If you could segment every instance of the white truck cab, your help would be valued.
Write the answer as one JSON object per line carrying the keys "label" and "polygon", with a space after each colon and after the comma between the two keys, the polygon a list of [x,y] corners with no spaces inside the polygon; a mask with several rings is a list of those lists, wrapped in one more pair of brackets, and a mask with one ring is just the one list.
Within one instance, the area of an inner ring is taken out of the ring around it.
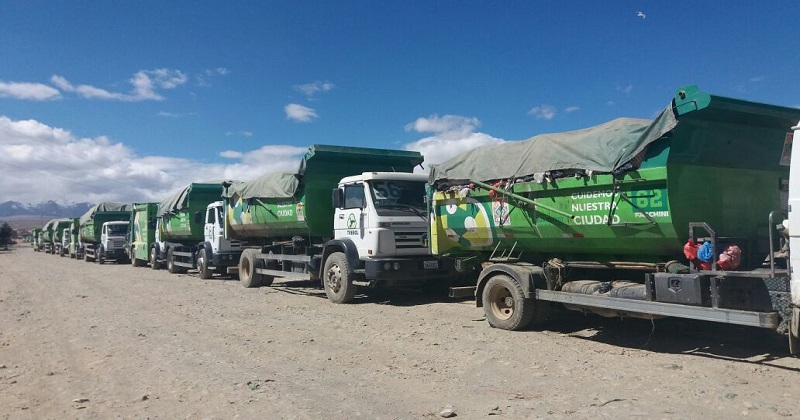
{"label": "white truck cab", "polygon": [[[789,249],[800,250],[800,148],[792,148],[790,170],[788,210],[788,222],[789,240]],[[792,306],[792,317],[789,328],[790,340],[790,350],[793,354],[800,353],[800,313],[800,252],[791,252],[789,269]],[[794,130],[793,139],[800,139],[800,121],[798,125],[792,128]]]}
{"label": "white truck cab", "polygon": [[58,250],[59,255],[63,257],[67,253],[69,252],[70,240],[70,228],[64,228],[62,231],[62,237],[60,246]]}
{"label": "white truck cab", "polygon": [[126,247],[127,241],[126,236],[129,231],[129,221],[113,221],[111,222],[105,222],[102,226],[101,240],[100,244],[103,255],[102,257],[107,259],[124,260],[126,257]]}
{"label": "white truck cab", "polygon": [[[424,200],[427,175],[406,173],[382,173],[372,172],[341,179],[338,190],[342,198],[335,203],[334,228],[334,239],[349,239],[354,243],[362,260],[385,257],[430,255],[428,244],[428,224],[426,216],[427,210]],[[437,260],[431,259],[431,264],[435,264]]]}
{"label": "white truck cab", "polygon": [[227,238],[225,231],[224,206],[223,201],[216,201],[206,206],[204,229],[204,243],[199,246],[196,255],[196,264],[201,278],[205,279],[210,278],[215,271],[221,274],[232,273],[238,271],[239,258],[242,250],[241,241]]}

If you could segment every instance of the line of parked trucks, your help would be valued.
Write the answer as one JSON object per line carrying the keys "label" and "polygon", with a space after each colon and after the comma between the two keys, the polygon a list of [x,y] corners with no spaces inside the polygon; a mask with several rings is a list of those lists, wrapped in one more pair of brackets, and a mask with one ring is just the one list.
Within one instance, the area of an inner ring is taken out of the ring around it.
{"label": "line of parked trucks", "polygon": [[591,128],[470,150],[431,168],[428,175],[412,173],[424,161],[419,152],[318,145],[311,146],[295,172],[269,173],[254,180],[193,183],[159,203],[100,203],[76,219],[53,219],[34,233],[34,250],[102,263],[113,260],[179,273],[197,269],[199,277],[237,276],[244,287],[270,286],[275,279],[316,280],[333,303],[351,302],[360,288],[410,286],[450,290],[451,296],[473,295],[493,327],[516,330],[558,321],[560,308],[598,314],[651,319],[668,316],[772,329],[788,337],[790,353],[800,353],[800,279],[793,270],[800,262],[789,250],[800,238],[789,227],[800,226],[800,175],[800,152],[792,153],[792,141],[799,132],[800,110],[710,95],[692,86],[680,87],[665,110],[655,120],[619,119]]}

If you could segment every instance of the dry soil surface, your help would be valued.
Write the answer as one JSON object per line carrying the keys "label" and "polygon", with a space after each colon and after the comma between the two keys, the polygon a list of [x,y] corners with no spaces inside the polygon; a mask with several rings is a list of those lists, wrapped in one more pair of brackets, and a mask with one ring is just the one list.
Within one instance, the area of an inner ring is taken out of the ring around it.
{"label": "dry soil surface", "polygon": [[0,418],[270,418],[438,418],[447,407],[460,418],[720,418],[782,418],[800,415],[800,359],[788,357],[785,338],[768,331],[680,320],[657,321],[606,319],[569,312],[560,313],[544,331],[513,332],[491,329],[470,300],[455,302],[410,291],[361,294],[355,304],[335,305],[326,300],[324,292],[306,283],[277,283],[272,287],[245,290],[235,281],[221,279],[201,280],[194,275],[171,275],[166,272],[115,264],[100,265],[36,252],[26,246],[0,253]]}

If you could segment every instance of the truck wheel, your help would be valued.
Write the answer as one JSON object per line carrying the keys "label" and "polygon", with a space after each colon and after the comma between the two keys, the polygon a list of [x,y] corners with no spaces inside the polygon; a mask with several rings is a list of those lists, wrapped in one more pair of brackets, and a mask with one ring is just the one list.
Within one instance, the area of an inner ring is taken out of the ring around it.
{"label": "truck wheel", "polygon": [[171,247],[167,252],[167,271],[172,274],[177,274],[181,271],[179,266],[175,265],[174,260],[173,250]]}
{"label": "truck wheel", "polygon": [[84,261],[87,262],[94,262],[94,258],[90,257],[88,254],[88,252],[84,251]]}
{"label": "truck wheel", "polygon": [[352,284],[352,280],[349,275],[349,267],[347,259],[344,253],[340,252],[334,252],[326,259],[324,269],[324,277],[323,281],[326,294],[329,300],[334,303],[348,303],[354,299],[356,292],[356,286]]}
{"label": "truck wheel", "polygon": [[[240,257],[239,268],[239,280],[243,287],[250,288],[260,287],[265,276],[256,272],[256,268],[264,268],[264,261],[256,257],[257,251],[253,249],[245,249]],[[270,285],[272,279],[270,278]]]}
{"label": "truck wheel", "polygon": [[486,318],[492,327],[513,331],[520,330],[529,325],[534,318],[536,301],[525,298],[521,285],[512,277],[505,275],[496,275],[487,282],[482,294],[482,301]]}
{"label": "truck wheel", "polygon": [[158,260],[158,253],[156,249],[156,247],[152,247],[149,254],[150,255],[150,259],[151,269],[156,270],[160,269],[162,267],[161,266]]}
{"label": "truck wheel", "polygon": [[795,307],[792,311],[792,316],[789,323],[788,333],[789,345],[789,351],[791,355],[795,355],[800,353],[800,308]]}
{"label": "truck wheel", "polygon": [[96,253],[96,262],[101,265],[105,263],[105,259],[104,248],[101,246],[97,248]]}
{"label": "truck wheel", "polygon": [[210,279],[213,275],[213,271],[210,271],[205,249],[199,249],[197,257],[197,265],[199,272],[199,277],[202,279]]}

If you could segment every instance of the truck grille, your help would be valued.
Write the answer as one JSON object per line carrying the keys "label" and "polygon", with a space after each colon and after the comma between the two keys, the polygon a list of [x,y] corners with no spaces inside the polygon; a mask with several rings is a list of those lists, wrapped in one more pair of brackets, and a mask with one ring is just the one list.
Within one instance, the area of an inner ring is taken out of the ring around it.
{"label": "truck grille", "polygon": [[415,231],[411,232],[395,232],[396,249],[427,249],[427,232]]}

